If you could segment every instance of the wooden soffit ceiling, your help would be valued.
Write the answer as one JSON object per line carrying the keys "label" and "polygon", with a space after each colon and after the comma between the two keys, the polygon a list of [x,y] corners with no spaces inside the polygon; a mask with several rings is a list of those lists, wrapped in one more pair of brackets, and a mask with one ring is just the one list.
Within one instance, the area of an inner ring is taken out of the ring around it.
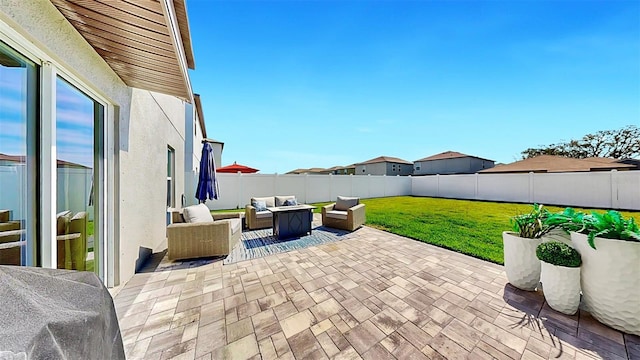
{"label": "wooden soffit ceiling", "polygon": [[191,45],[189,27],[184,0],[51,0],[56,7],[128,86],[139,88],[171,95],[190,101],[192,97],[187,68],[195,69],[193,51]]}

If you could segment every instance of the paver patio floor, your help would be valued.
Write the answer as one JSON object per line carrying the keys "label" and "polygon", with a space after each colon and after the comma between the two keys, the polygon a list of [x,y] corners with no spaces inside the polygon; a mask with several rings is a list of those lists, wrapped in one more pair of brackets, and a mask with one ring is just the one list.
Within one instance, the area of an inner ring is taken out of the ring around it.
{"label": "paver patio floor", "polygon": [[525,292],[509,286],[501,266],[367,227],[363,227],[342,241],[223,266],[221,260],[178,263],[170,270],[136,274],[116,296],[115,301],[128,359],[420,359],[589,359],[640,359],[640,338],[622,333],[600,324],[584,311],[574,316],[565,316],[548,308],[541,292]]}

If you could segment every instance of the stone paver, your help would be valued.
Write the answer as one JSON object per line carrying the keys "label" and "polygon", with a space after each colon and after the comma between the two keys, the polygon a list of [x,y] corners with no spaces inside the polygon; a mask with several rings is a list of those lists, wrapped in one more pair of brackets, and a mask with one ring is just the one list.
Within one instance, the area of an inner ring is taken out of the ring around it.
{"label": "stone paver", "polygon": [[366,227],[344,236],[342,241],[222,266],[222,260],[177,263],[171,270],[160,270],[136,274],[114,298],[128,359],[489,359],[640,359],[640,338],[614,330],[599,323],[583,310],[573,316],[565,316],[547,307],[542,292],[525,292],[509,286],[501,266]]}

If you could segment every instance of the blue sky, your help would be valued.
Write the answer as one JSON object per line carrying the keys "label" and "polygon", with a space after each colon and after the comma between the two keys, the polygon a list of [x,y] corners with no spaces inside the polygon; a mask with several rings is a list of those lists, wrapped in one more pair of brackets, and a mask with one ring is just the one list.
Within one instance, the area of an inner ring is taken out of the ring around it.
{"label": "blue sky", "polygon": [[225,142],[222,165],[236,162],[260,169],[262,173],[283,173],[301,167],[328,167],[364,161],[382,155],[399,157],[411,161],[450,149],[503,162],[514,162],[526,148],[572,139],[600,130],[615,129],[640,122],[640,1],[514,1],[226,1],[188,0],[187,4],[197,69],[191,73],[194,91],[202,96],[208,136]]}
{"label": "blue sky", "polygon": [[[93,168],[93,144],[94,116],[93,101],[66,82],[58,78],[56,86],[56,104],[57,130],[56,141],[57,159],[63,160]],[[0,123],[0,153],[10,155],[25,155],[27,151],[26,147],[27,129],[26,123],[27,103],[25,91],[26,75],[25,68],[13,67],[0,67],[0,74]]]}

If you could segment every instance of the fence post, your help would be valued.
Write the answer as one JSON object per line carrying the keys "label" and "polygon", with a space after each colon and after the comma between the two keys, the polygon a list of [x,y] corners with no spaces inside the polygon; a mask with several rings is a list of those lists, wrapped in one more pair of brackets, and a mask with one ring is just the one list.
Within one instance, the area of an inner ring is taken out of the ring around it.
{"label": "fence post", "polygon": [[279,174],[275,173],[273,179],[273,192],[274,196],[278,195],[277,192],[277,187],[278,175]]}
{"label": "fence post", "polygon": [[308,203],[308,173],[305,173],[304,176],[304,199],[303,203]]}
{"label": "fence post", "polygon": [[528,201],[529,203],[533,203],[534,201],[534,174],[533,172],[529,172],[529,197]]}
{"label": "fence post", "polygon": [[475,173],[475,182],[474,199],[478,200],[478,192],[479,174],[477,173]]}
{"label": "fence post", "polygon": [[350,196],[353,196],[354,191],[353,190],[353,180],[354,176],[352,173],[350,176],[350,184],[351,192]]}
{"label": "fence post", "polygon": [[384,197],[388,196],[386,194],[386,174],[383,174],[383,197]]}
{"label": "fence post", "polygon": [[242,206],[243,193],[242,178],[242,174],[239,170],[237,173],[238,193],[237,203],[237,207],[239,210]]}
{"label": "fence post", "polygon": [[333,190],[334,192],[334,179],[333,174],[329,174],[330,178],[329,186],[330,192],[329,199],[327,199],[327,201],[331,201],[331,199],[337,198],[337,195],[334,195]]}
{"label": "fence post", "polygon": [[436,197],[440,197],[440,190],[439,192],[440,186],[440,174],[436,174],[436,180],[437,184],[436,189]]}
{"label": "fence post", "polygon": [[610,173],[610,178],[611,200],[610,204],[612,209],[615,209],[619,208],[618,195],[618,176],[617,171],[616,169],[612,169]]}

